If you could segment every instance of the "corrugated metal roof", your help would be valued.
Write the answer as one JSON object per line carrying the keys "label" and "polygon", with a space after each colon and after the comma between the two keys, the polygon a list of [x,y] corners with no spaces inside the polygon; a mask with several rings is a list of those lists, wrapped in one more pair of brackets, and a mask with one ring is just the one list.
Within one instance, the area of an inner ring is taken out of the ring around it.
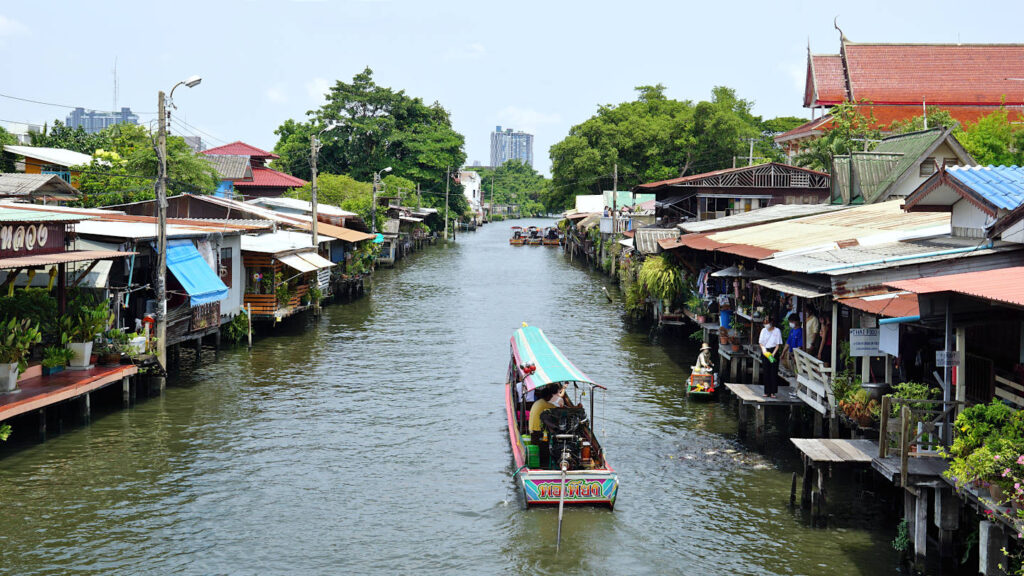
{"label": "corrugated metal roof", "polygon": [[[230,199],[207,195],[188,195],[194,200],[206,202],[217,205],[242,214],[246,214],[271,221],[285,226],[297,228],[301,230],[310,231],[312,226],[312,219],[310,215],[298,214],[286,214],[266,207]],[[325,236],[353,243],[373,239],[373,235],[323,222],[318,222],[318,236]]]}
{"label": "corrugated metal roof", "polygon": [[706,239],[724,246],[715,249],[750,257],[766,257],[776,252],[801,249],[824,249],[835,248],[840,241],[856,241],[863,244],[865,240],[898,239],[907,233],[936,234],[949,232],[949,213],[904,213],[901,208],[901,200],[884,202],[790,220],[707,234]]}
{"label": "corrugated metal roof", "polygon": [[81,251],[70,251],[52,254],[28,256],[0,259],[0,269],[13,269],[35,267],[64,263],[109,259],[129,256],[136,253],[132,252],[97,250],[85,250]]}
{"label": "corrugated metal roof", "polygon": [[678,224],[678,228],[688,233],[718,231],[785,220],[817,214],[836,211],[849,208],[849,206],[843,206],[827,204],[779,204],[725,217],[702,221],[685,222]]}
{"label": "corrugated metal roof", "polygon": [[664,228],[636,228],[634,237],[636,249],[643,254],[654,254],[661,251],[658,241],[665,238],[673,238],[679,236],[679,230],[675,228],[666,229]]}
{"label": "corrugated metal roof", "polygon": [[[311,214],[312,210],[312,203],[308,201],[293,198],[279,197],[269,197],[265,198],[259,198],[247,201],[246,203],[269,207],[281,207],[301,211],[305,213]],[[327,216],[348,217],[359,217],[357,213],[344,210],[339,207],[318,202],[317,210],[319,214]]]}
{"label": "corrugated metal roof", "polygon": [[18,155],[40,160],[47,163],[67,167],[90,164],[92,160],[92,156],[67,149],[44,147],[5,145],[3,149],[7,152]]}
{"label": "corrugated metal roof", "polygon": [[[157,235],[157,227],[155,222],[134,222],[103,220],[88,220],[76,224],[76,233],[89,236],[118,238],[138,240],[155,239]],[[184,226],[169,224],[167,228],[167,238],[190,238],[201,237],[216,231],[210,228],[195,226]]]}
{"label": "corrugated metal roof", "polygon": [[859,245],[844,248],[787,255],[779,255],[763,260],[764,264],[784,271],[831,275],[846,275],[871,270],[900,267],[947,259],[987,255],[999,252],[1024,249],[1021,245],[998,241],[988,248],[986,240],[962,238],[943,235],[931,237],[876,244]]}
{"label": "corrugated metal roof", "polygon": [[789,275],[769,278],[765,278],[753,280],[753,283],[785,294],[793,295],[804,298],[815,298],[831,294],[831,286],[818,286],[811,284],[812,280],[801,275]]}
{"label": "corrugated metal roof", "polygon": [[[291,231],[278,231],[270,234],[254,235],[242,235],[241,240],[241,249],[245,251],[267,253],[273,254],[305,249],[313,250],[312,236],[306,233]],[[318,236],[319,243],[330,242],[331,238],[324,236]]]}
{"label": "corrugated metal roof", "polygon": [[222,180],[230,180],[234,181],[248,179],[253,179],[250,158],[246,156],[219,154],[206,154],[202,156],[214,169]]}
{"label": "corrugated metal roof", "polygon": [[984,271],[931,277],[887,283],[887,285],[893,288],[918,294],[927,294],[945,292],[951,292],[1024,307],[1024,290],[1020,287],[1024,286],[1024,266],[1018,266]]}
{"label": "corrugated metal roof", "polygon": [[840,299],[839,302],[845,305],[871,314],[888,317],[919,316],[919,307],[917,295],[909,292],[897,292],[888,294],[855,298]]}
{"label": "corrugated metal roof", "polygon": [[51,198],[73,199],[78,197],[78,191],[56,174],[38,174],[4,173],[0,175],[0,196],[13,197]]}
{"label": "corrugated metal roof", "polygon": [[5,205],[0,207],[0,222],[78,222],[89,219],[92,217],[70,214],[64,214],[45,211],[13,208]]}
{"label": "corrugated metal roof", "polygon": [[1020,167],[1015,166],[985,166],[965,167],[955,166],[946,168],[947,174],[969,188],[984,199],[996,207],[1005,210],[1012,210],[1024,203],[1024,167]]}

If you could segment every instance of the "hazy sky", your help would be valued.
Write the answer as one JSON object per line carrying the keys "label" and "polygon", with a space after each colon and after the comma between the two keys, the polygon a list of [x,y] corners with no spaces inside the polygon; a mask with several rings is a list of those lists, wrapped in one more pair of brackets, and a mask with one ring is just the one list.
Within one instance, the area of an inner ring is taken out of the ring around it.
{"label": "hazy sky", "polygon": [[[809,115],[801,106],[808,40],[814,53],[838,52],[835,16],[849,39],[864,42],[1020,43],[1021,2],[928,2],[860,1],[855,3],[769,2],[527,1],[292,0],[129,2],[36,1],[0,3],[0,90],[2,94],[65,105],[107,110],[113,107],[113,68],[116,57],[120,85],[118,106],[130,106],[147,123],[155,117],[157,92],[195,73],[204,77],[201,86],[176,91],[177,116],[196,129],[175,129],[202,135],[210,147],[238,139],[268,150],[277,142],[273,131],[287,118],[303,118],[335,80],[347,80],[368,65],[379,83],[446,106],[458,131],[465,135],[468,161],[488,162],[489,134],[496,124],[535,133],[535,167],[549,172],[548,148],[599,106],[633,99],[635,85],[666,84],[670,98],[707,99],[713,86],[726,84],[756,103],[754,112],[763,116]],[[0,98],[0,121],[40,123],[65,118],[69,109]]]}

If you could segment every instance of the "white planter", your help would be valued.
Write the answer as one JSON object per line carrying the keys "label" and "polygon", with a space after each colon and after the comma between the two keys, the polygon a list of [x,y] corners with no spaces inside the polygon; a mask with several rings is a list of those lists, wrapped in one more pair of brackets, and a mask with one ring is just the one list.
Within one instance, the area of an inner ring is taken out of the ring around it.
{"label": "white planter", "polygon": [[70,343],[66,346],[73,352],[74,356],[69,363],[69,366],[76,367],[85,367],[89,365],[92,351],[93,343],[91,340],[90,342],[78,343]]}
{"label": "white planter", "polygon": [[17,382],[19,374],[18,365],[17,363],[12,363],[8,364],[0,364],[0,393],[4,393],[13,391],[17,389]]}

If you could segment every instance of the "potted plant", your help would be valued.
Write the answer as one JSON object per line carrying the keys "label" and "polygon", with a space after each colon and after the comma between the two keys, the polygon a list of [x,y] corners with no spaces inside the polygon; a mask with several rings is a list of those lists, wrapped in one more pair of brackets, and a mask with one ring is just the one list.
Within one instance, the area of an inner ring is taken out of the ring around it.
{"label": "potted plant", "polygon": [[41,341],[41,334],[38,328],[38,324],[33,325],[30,320],[19,320],[13,317],[5,323],[0,322],[0,393],[9,392],[17,388],[18,375],[27,367],[27,361],[32,345]]}
{"label": "potted plant", "polygon": [[114,343],[106,341],[96,346],[96,350],[99,363],[106,366],[115,366],[120,364],[120,360],[121,354]]}
{"label": "potted plant", "polygon": [[68,366],[77,367],[84,367],[89,366],[92,352],[93,340],[97,334],[102,333],[110,323],[110,313],[105,301],[93,306],[85,306],[76,314],[61,318],[59,322],[62,331],[68,338],[69,342],[67,346],[73,352],[74,356]]}
{"label": "potted plant", "polygon": [[49,376],[61,372],[67,364],[74,356],[73,352],[66,347],[66,341],[59,346],[49,346],[44,349],[42,364],[42,372],[44,376]]}

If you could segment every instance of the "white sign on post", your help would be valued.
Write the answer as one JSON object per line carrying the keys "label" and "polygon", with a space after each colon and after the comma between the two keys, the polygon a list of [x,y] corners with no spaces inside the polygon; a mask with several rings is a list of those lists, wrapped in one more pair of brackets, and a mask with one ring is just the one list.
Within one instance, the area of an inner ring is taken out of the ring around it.
{"label": "white sign on post", "polygon": [[961,355],[960,351],[936,351],[936,367],[957,367],[961,365]]}
{"label": "white sign on post", "polygon": [[850,329],[850,356],[854,357],[877,356],[881,355],[879,348],[879,328]]}

